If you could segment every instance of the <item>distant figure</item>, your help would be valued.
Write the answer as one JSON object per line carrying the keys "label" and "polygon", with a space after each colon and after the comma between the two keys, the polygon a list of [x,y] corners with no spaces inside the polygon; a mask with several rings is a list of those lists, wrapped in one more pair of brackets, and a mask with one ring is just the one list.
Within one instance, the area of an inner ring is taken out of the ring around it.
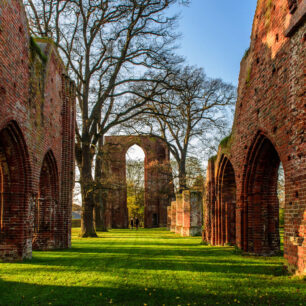
{"label": "distant figure", "polygon": [[139,224],[139,220],[137,216],[135,220],[136,230],[138,230]]}
{"label": "distant figure", "polygon": [[130,226],[132,230],[133,228],[134,222],[133,218],[131,218],[130,222]]}

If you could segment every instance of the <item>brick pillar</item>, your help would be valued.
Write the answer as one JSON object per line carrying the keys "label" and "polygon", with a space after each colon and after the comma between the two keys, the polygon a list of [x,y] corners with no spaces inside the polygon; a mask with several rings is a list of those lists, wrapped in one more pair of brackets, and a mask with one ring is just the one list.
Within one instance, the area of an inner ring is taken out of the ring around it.
{"label": "brick pillar", "polygon": [[62,122],[62,163],[61,167],[62,171],[61,176],[61,188],[60,211],[62,212],[58,228],[61,237],[58,242],[59,243],[58,247],[66,248],[71,246],[71,225],[72,203],[72,196],[74,184],[74,161],[75,153],[74,149],[75,125],[75,118],[76,114],[75,105],[75,85],[67,76],[63,75],[62,78],[62,93],[63,97]]}
{"label": "brick pillar", "polygon": [[202,227],[202,196],[201,192],[195,191],[185,190],[183,193],[183,228],[181,232],[182,236],[194,236],[201,235]]}
{"label": "brick pillar", "polygon": [[171,223],[170,230],[171,232],[175,232],[176,228],[176,201],[172,201],[171,204]]}
{"label": "brick pillar", "polygon": [[176,196],[176,226],[175,233],[180,234],[182,233],[183,219],[183,201],[182,194],[179,194],[179,192]]}
{"label": "brick pillar", "polygon": [[204,235],[203,239],[205,239],[207,243],[212,243],[212,242],[214,238],[214,206],[215,192],[214,171],[214,161],[212,158],[208,163],[206,180],[205,185],[205,191],[203,207],[204,211]]}
{"label": "brick pillar", "polygon": [[227,244],[229,243],[230,228],[229,215],[229,204],[227,201],[224,205],[225,224],[225,238],[224,243]]}
{"label": "brick pillar", "polygon": [[186,190],[184,190],[182,196],[183,204],[183,221],[181,233],[182,236],[190,236],[190,225],[191,213],[191,209],[190,200],[191,202],[190,195],[190,191]]}
{"label": "brick pillar", "polygon": [[225,230],[226,232],[225,223],[225,205],[227,204],[221,201],[220,202],[220,234],[220,244],[223,245],[225,244],[226,237]]}
{"label": "brick pillar", "polygon": [[170,230],[171,224],[171,216],[172,218],[171,206],[168,206],[167,209],[167,229]]}

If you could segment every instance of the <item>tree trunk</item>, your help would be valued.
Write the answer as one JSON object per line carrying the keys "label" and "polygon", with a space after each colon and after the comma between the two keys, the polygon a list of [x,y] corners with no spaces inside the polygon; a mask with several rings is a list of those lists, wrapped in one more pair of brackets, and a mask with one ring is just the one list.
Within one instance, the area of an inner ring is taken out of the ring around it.
{"label": "tree trunk", "polygon": [[179,192],[181,192],[186,189],[187,189],[186,174],[186,163],[185,159],[182,159],[179,164]]}
{"label": "tree trunk", "polygon": [[98,188],[97,192],[94,198],[94,222],[96,231],[102,231],[106,233],[107,229],[105,221],[105,204],[103,200],[105,197],[103,199],[103,194],[104,194],[102,189],[103,187],[102,169],[103,149],[103,135],[99,137],[98,146],[98,152],[96,157],[95,172],[95,181]]}
{"label": "tree trunk", "polygon": [[[93,195],[92,191],[86,192],[82,187],[82,211],[81,228],[81,232],[80,236],[83,237],[97,237],[97,235],[94,227],[93,218],[93,206],[94,208],[93,199]],[[83,193],[85,195],[87,192],[87,196],[84,196],[83,197]]]}
{"label": "tree trunk", "polygon": [[107,229],[105,221],[105,207],[103,201],[102,195],[102,191],[100,190],[99,189],[95,198],[94,209],[94,223],[96,231],[97,231],[107,232]]}
{"label": "tree trunk", "polygon": [[82,152],[82,166],[80,176],[81,174],[81,182],[82,204],[82,211],[81,228],[81,232],[80,237],[97,237],[94,226],[93,219],[93,213],[94,201],[93,197],[94,193],[94,182],[92,178],[91,169],[92,162],[91,161],[90,150],[89,145],[83,145]]}

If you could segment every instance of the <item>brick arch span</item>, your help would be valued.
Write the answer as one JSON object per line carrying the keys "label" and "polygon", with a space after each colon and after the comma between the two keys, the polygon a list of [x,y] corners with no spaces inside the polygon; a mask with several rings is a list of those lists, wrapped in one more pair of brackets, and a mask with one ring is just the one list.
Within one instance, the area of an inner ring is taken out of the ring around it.
{"label": "brick arch span", "polygon": [[52,151],[50,149],[45,155],[42,164],[39,181],[39,189],[38,196],[35,203],[34,218],[33,248],[33,249],[40,250],[52,249],[57,246],[59,237],[58,231],[60,227],[59,195],[59,180],[57,163]]}
{"label": "brick arch span", "polygon": [[207,179],[205,199],[206,208],[204,211],[205,238],[207,242],[218,245],[232,244],[233,246],[236,242],[236,183],[235,172],[232,163],[226,154],[220,154],[217,160],[212,159],[209,161],[207,174],[209,178]]}
{"label": "brick arch span", "polygon": [[243,181],[243,191],[242,222],[241,240],[243,250],[260,255],[265,255],[278,254],[280,250],[279,221],[279,202],[277,193],[278,172],[281,160],[275,147],[267,136],[260,131],[256,136],[254,141],[250,148],[245,166]]}
{"label": "brick arch span", "polygon": [[16,121],[10,121],[0,132],[0,171],[1,175],[0,184],[1,191],[0,198],[0,243],[1,247],[0,252],[0,258],[6,260],[23,259],[31,256],[32,247],[31,242],[31,231],[28,230],[29,217],[31,214],[31,174],[28,151],[23,135]]}
{"label": "brick arch span", "polygon": [[241,60],[237,101],[235,115],[231,135],[220,143],[217,156],[211,159],[208,164],[205,203],[205,227],[204,238],[209,242],[218,243],[210,239],[216,226],[209,226],[210,216],[214,214],[214,204],[218,199],[218,183],[216,174],[221,171],[219,163],[222,154],[229,156],[235,173],[236,183],[236,245],[245,251],[262,255],[277,253],[279,248],[276,184],[277,170],[281,159],[286,178],[285,182],[284,261],[289,271],[301,274],[306,274],[306,151],[305,132],[306,128],[305,89],[305,52],[306,8],[305,1],[299,0],[295,1],[281,0],[276,1],[260,0],[257,5],[249,49]]}
{"label": "brick arch span", "polygon": [[219,164],[217,176],[216,186],[217,190],[216,211],[216,218],[218,231],[218,235],[216,235],[217,243],[222,245],[230,243],[235,245],[235,217],[236,195],[236,190],[235,173],[232,164],[229,159],[226,155],[222,155]]}
{"label": "brick arch span", "polygon": [[145,136],[111,136],[105,137],[103,165],[103,174],[105,185],[107,186],[105,194],[106,208],[106,223],[108,227],[117,228],[128,228],[127,196],[126,175],[126,153],[131,146],[136,145],[142,148],[145,154],[144,166],[145,172],[145,198],[144,221],[144,226],[148,228],[158,226],[167,226],[167,206],[169,206],[173,192],[172,180],[169,151],[165,144],[157,138]]}

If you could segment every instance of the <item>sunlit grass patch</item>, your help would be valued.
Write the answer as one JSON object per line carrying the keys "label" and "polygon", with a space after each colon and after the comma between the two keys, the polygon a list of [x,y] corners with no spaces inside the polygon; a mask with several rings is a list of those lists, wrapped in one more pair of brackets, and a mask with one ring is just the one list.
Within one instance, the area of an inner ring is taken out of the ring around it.
{"label": "sunlit grass patch", "polygon": [[117,230],[112,230],[107,233],[99,233],[99,238],[90,238],[82,239],[78,237],[79,229],[73,229],[72,249],[46,252],[33,252],[33,260],[21,263],[0,263],[0,305],[30,305],[34,304],[71,305],[104,305],[109,303],[117,305],[205,305],[218,304],[273,305],[303,305],[306,298],[305,283],[301,280],[284,274],[282,257],[255,257],[236,254],[233,247],[216,247],[200,245],[200,237],[182,238],[163,229]]}

